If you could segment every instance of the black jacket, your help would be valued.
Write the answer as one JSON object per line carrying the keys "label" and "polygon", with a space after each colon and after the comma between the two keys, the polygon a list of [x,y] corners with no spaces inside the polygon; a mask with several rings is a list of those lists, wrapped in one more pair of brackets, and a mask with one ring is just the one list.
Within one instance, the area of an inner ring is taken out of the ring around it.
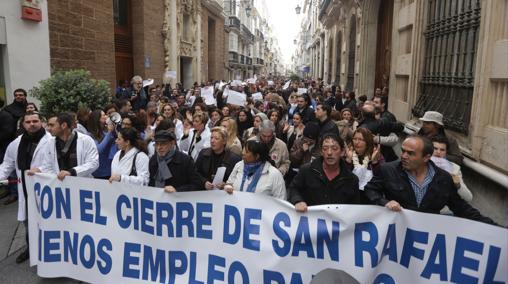
{"label": "black jacket", "polygon": [[319,157],[310,163],[303,165],[296,176],[291,183],[289,187],[289,201],[293,204],[303,201],[309,206],[327,204],[359,204],[361,197],[358,178],[348,169],[342,159],[340,162],[340,174],[331,181],[328,180],[322,166],[323,158]]}
{"label": "black jacket", "polygon": [[195,164],[197,171],[200,176],[201,180],[201,184],[203,188],[206,181],[213,181],[212,175],[215,175],[218,167],[226,167],[226,171],[223,180],[224,182],[227,181],[233,169],[237,162],[241,160],[240,156],[226,149],[221,161],[214,166],[212,163],[213,152],[211,148],[206,148],[201,150],[199,154]]}
{"label": "black jacket", "polygon": [[306,124],[311,121],[315,121],[315,113],[313,109],[309,106],[306,106],[303,110],[299,109],[298,110],[298,111],[301,115],[303,124]]}
{"label": "black jacket", "polygon": [[328,133],[334,134],[338,136],[340,136],[340,134],[337,125],[329,118],[328,118],[323,122],[319,121],[319,125],[320,129],[319,136],[320,140],[325,134],[330,134]]}
{"label": "black jacket", "polygon": [[365,187],[365,194],[371,203],[383,206],[391,200],[395,200],[404,208],[421,212],[439,214],[441,209],[446,205],[456,216],[492,224],[496,224],[489,218],[481,215],[479,211],[474,208],[460,197],[449,173],[439,168],[431,161],[428,162],[435,168],[435,174],[419,207],[417,204],[416,197],[410,183],[408,175],[403,169],[399,160],[381,165],[379,169],[372,179]]}
{"label": "black jacket", "polygon": [[[189,156],[177,150],[173,158],[168,165],[172,175],[173,176],[165,181],[165,185],[170,185],[174,187],[178,192],[185,191],[194,191],[202,189],[201,179],[199,175],[196,170],[193,159]],[[149,186],[155,186],[155,179],[158,169],[157,155],[153,155],[149,162],[149,171],[150,175]]]}
{"label": "black jacket", "polygon": [[[397,133],[403,131],[404,127],[403,123],[389,121],[384,119],[366,118],[360,123],[358,127],[361,127],[369,129],[373,135],[388,136],[391,132]],[[386,162],[397,161],[398,157],[395,153],[392,147],[383,145],[380,146],[381,153],[385,159]]]}

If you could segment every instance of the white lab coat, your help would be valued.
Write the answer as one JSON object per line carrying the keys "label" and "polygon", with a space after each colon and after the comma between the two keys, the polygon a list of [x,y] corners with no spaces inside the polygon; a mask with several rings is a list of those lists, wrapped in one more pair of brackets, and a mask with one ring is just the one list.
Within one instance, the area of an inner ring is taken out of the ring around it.
{"label": "white lab coat", "polygon": [[180,139],[179,149],[190,156],[196,161],[199,154],[202,149],[210,147],[210,141],[211,133],[209,128],[205,127],[202,133],[201,134],[201,139],[198,143],[193,143],[194,146],[192,151],[190,153],[189,150],[191,144],[196,137],[194,131],[196,131],[192,128],[189,133],[188,137]]}
{"label": "white lab coat", "polygon": [[[263,194],[274,197],[279,199],[286,200],[286,196],[287,196],[285,184],[283,177],[279,170],[271,165],[268,161],[263,166],[262,172],[255,189],[254,193]],[[236,164],[231,173],[228,179],[227,184],[232,184],[235,191],[239,191],[241,186],[244,168],[244,163],[245,162],[241,161]],[[245,191],[252,180],[252,177],[246,180],[244,184],[244,189]]]}
{"label": "white lab coat", "polygon": [[[148,185],[149,179],[149,158],[145,153],[134,147],[124,154],[124,156],[120,159],[121,151],[118,151],[115,155],[112,161],[111,168],[111,175],[121,175],[120,183],[127,183],[139,185]],[[136,163],[135,167],[137,175],[133,176],[130,175],[132,168],[132,163],[137,152]]]}
{"label": "white lab coat", "polygon": [[[77,165],[74,169],[78,177],[88,177],[93,178],[92,174],[99,166],[99,157],[97,147],[94,141],[90,136],[77,132],[76,131],[77,139],[76,149],[77,159]],[[56,138],[53,136],[47,144],[46,151],[45,163],[44,167],[48,173],[58,174],[60,170],[58,163],[56,148]]]}
{"label": "white lab coat", "polygon": [[[15,170],[19,179],[21,180],[21,172],[19,169],[17,161],[18,150],[22,134],[13,141],[7,147],[3,162],[0,166],[0,180],[7,179],[11,173]],[[43,170],[44,155],[45,155],[44,149],[46,148],[49,141],[52,137],[48,132],[46,135],[42,137],[37,146],[34,152],[31,162],[31,168],[38,168]],[[26,220],[26,216],[25,197],[23,191],[22,183],[18,183],[18,220],[22,221]]]}

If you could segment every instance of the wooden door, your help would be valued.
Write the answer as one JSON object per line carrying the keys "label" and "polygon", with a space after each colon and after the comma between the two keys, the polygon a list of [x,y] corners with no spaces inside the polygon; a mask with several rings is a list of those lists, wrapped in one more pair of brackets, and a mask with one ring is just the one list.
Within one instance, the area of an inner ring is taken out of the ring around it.
{"label": "wooden door", "polygon": [[378,20],[377,40],[376,55],[376,63],[375,84],[374,88],[379,88],[388,87],[389,83],[391,54],[392,48],[391,44],[392,36],[393,8],[394,4],[394,0],[383,0],[380,4]]}

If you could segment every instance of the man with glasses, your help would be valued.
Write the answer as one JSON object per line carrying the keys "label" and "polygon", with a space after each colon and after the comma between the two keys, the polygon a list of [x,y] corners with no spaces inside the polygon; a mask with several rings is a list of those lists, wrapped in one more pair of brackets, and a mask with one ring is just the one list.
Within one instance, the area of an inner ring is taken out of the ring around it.
{"label": "man with glasses", "polygon": [[201,179],[197,171],[192,158],[186,154],[178,150],[176,143],[176,137],[174,133],[169,130],[156,131],[154,138],[155,144],[155,155],[152,156],[149,162],[149,169],[150,175],[149,186],[163,188],[167,193],[186,191],[194,191],[202,189]]}
{"label": "man with glasses", "polygon": [[143,88],[143,80],[141,76],[137,75],[131,79],[131,87],[122,92],[118,98],[119,101],[125,99],[129,100],[132,106],[133,111],[137,111],[142,108],[144,108],[148,100],[148,97],[145,92]]}

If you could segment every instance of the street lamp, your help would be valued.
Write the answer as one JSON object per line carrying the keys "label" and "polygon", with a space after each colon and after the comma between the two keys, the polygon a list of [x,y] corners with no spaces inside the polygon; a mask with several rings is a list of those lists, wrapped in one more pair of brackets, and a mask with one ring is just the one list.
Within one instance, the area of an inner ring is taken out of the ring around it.
{"label": "street lamp", "polygon": [[251,16],[251,13],[252,9],[250,5],[249,5],[245,8],[246,16],[249,17]]}
{"label": "street lamp", "polygon": [[297,4],[296,8],[295,9],[297,15],[299,15],[301,11],[301,7]]}

